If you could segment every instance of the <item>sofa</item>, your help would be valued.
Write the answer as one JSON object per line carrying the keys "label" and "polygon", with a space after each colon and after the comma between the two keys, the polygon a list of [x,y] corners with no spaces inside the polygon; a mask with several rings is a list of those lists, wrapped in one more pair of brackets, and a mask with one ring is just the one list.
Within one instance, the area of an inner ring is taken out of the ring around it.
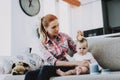
{"label": "sofa", "polygon": [[[120,80],[120,48],[119,50],[120,44],[120,33],[116,33],[116,34],[105,35],[93,37],[89,37],[87,38],[88,40],[88,44],[89,50],[93,55],[98,62],[100,66],[101,66],[105,69],[110,69],[110,72],[108,73],[91,74],[77,75],[65,76],[55,77],[51,77],[50,80]],[[24,75],[20,75],[14,76],[10,74],[3,74],[5,75],[0,75],[2,79],[3,80],[24,80]]]}

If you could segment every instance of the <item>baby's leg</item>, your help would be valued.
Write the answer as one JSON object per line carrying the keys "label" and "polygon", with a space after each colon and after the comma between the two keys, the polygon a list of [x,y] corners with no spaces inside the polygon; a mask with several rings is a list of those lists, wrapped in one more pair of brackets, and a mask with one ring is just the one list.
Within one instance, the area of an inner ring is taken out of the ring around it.
{"label": "baby's leg", "polygon": [[86,67],[81,67],[82,69],[82,74],[85,74],[89,72],[89,69]]}
{"label": "baby's leg", "polygon": [[87,71],[89,71],[87,67],[85,67],[77,66],[76,69],[76,73],[77,75],[81,74],[85,74],[89,72]]}
{"label": "baby's leg", "polygon": [[76,74],[76,69],[72,69],[65,72],[61,71],[63,70],[58,69],[56,72],[57,74],[61,76],[74,75]]}

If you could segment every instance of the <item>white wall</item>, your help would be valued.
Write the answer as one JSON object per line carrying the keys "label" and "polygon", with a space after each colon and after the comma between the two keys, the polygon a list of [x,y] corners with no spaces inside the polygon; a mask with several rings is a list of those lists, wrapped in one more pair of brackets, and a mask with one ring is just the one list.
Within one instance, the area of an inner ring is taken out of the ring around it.
{"label": "white wall", "polygon": [[70,25],[71,29],[71,34],[74,39],[76,38],[76,34],[78,30],[82,30],[81,31],[93,29],[99,28],[103,27],[103,22],[102,13],[101,0],[80,0],[82,5],[79,7],[71,7],[71,14],[70,12],[71,20],[71,27]]}
{"label": "white wall", "polygon": [[0,56],[9,56],[11,53],[11,1],[9,0],[4,0],[0,2]]}
{"label": "white wall", "polygon": [[42,3],[41,6],[40,13],[38,15],[31,17],[25,14],[22,10],[19,4],[19,0],[12,0],[12,24],[11,29],[12,31],[11,36],[12,40],[11,45],[11,49],[12,53],[11,54],[13,55],[20,54],[28,52],[28,48],[30,47],[32,42],[37,36],[35,33],[36,33],[36,28],[39,27],[40,21],[40,19],[39,19],[42,15],[43,14],[42,11],[42,5],[43,7]]}
{"label": "white wall", "polygon": [[66,3],[61,0],[59,0],[59,11],[58,15],[60,26],[59,24],[60,28],[60,31],[66,33],[66,34],[70,34],[70,5]]}
{"label": "white wall", "polygon": [[[53,0],[49,1],[51,0],[45,0],[43,1],[44,7],[43,11],[44,15],[48,14],[52,14],[56,15],[55,12],[55,0]],[[40,0],[40,1],[41,1],[42,0]]]}

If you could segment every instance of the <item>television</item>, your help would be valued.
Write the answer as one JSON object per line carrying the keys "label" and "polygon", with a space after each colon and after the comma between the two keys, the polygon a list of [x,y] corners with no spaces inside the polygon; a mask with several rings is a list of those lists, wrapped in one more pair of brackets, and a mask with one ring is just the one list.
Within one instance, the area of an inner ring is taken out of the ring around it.
{"label": "television", "polygon": [[102,4],[103,14],[103,22],[105,33],[113,33],[120,32],[120,0],[102,0]]}

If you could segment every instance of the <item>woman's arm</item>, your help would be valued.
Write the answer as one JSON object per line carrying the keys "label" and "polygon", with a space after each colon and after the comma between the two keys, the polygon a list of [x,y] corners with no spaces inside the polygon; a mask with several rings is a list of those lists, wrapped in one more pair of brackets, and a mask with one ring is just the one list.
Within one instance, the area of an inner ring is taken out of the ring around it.
{"label": "woman's arm", "polygon": [[55,65],[58,66],[84,66],[89,67],[89,62],[85,61],[61,61],[57,60]]}
{"label": "woman's arm", "polygon": [[41,57],[44,61],[46,63],[50,65],[54,65],[54,63],[55,63],[57,59],[47,50],[41,42],[40,40],[36,40],[37,44],[36,42],[36,45],[34,45],[32,52],[36,54]]}
{"label": "woman's arm", "polygon": [[66,34],[65,36],[68,44],[69,50],[73,52],[71,53],[76,53],[76,45],[72,38]]}

